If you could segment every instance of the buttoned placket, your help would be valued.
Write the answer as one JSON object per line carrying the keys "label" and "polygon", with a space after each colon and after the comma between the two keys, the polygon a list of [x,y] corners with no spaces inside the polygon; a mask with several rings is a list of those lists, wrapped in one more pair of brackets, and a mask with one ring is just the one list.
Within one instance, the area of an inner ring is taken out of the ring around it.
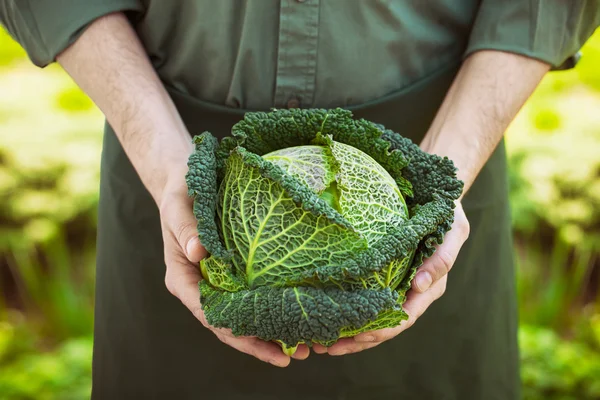
{"label": "buttoned placket", "polygon": [[276,107],[285,107],[290,108],[307,107],[312,106],[314,99],[317,59],[318,37],[320,0],[282,0],[280,8],[279,35],[277,65],[274,102]]}

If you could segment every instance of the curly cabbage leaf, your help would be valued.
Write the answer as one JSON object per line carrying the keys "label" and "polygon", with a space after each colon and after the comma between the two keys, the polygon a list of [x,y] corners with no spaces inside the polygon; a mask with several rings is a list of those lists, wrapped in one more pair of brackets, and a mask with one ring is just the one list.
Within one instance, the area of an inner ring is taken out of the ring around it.
{"label": "curly cabbage leaf", "polygon": [[315,288],[310,286],[278,287],[262,286],[252,290],[242,290],[235,292],[222,292],[203,281],[199,285],[203,298],[203,306],[207,309],[205,313],[207,320],[220,320],[221,315],[227,315],[228,326],[235,335],[256,336],[266,340],[277,340],[292,348],[299,342],[299,338],[318,338],[319,342],[327,345],[335,342],[341,335],[331,326],[342,326],[357,330],[371,321],[375,320],[380,313],[391,310],[402,313],[401,307],[397,305],[398,293],[388,288],[381,290],[360,289],[348,291],[335,287]]}

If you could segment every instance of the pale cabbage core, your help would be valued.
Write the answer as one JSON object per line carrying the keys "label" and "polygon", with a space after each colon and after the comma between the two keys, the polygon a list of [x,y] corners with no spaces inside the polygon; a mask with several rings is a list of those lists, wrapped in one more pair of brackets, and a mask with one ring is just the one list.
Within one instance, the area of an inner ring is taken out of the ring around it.
{"label": "pale cabbage core", "polygon": [[408,217],[408,210],[404,199],[395,181],[386,170],[369,155],[349,145],[333,141],[330,146],[310,145],[286,148],[266,154],[263,158],[280,167],[289,174],[299,179],[336,209],[367,241],[371,246],[387,234],[386,227],[401,225]]}

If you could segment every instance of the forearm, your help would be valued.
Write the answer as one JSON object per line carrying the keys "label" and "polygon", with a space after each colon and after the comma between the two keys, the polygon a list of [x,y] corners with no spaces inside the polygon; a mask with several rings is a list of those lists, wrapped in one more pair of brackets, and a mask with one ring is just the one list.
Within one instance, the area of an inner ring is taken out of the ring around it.
{"label": "forearm", "polygon": [[184,176],[188,155],[194,150],[188,133],[176,109],[153,68],[136,34],[122,14],[111,14],[95,21],[75,43],[58,56],[57,60],[74,80],[102,111],[115,132],[125,151],[145,186],[158,204],[170,174]]}
{"label": "forearm", "polygon": [[481,51],[474,54],[465,60],[438,113],[421,144],[421,148],[428,152],[449,157],[458,168],[458,176],[465,184],[463,195],[468,191],[483,166],[495,149],[509,125],[550,67],[546,64],[539,61],[514,54],[495,51]]}

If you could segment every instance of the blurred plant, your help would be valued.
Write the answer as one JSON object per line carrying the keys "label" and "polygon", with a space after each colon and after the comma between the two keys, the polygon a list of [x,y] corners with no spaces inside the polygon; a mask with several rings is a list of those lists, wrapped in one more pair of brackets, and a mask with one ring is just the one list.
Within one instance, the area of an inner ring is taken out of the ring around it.
{"label": "blurred plant", "polygon": [[95,105],[94,104],[89,97],[83,95],[80,89],[76,87],[71,87],[61,92],[57,98],[58,105],[61,109],[74,112],[83,111],[88,111],[93,109]]}
{"label": "blurred plant", "polygon": [[587,305],[600,305],[600,151],[600,101],[598,71],[600,67],[600,31],[582,48],[583,58],[574,70],[551,73],[544,78],[539,87],[512,124],[506,135],[513,219],[518,250],[520,315],[523,322],[548,326],[570,335],[582,315],[580,310]]}
{"label": "blurred plant", "polygon": [[596,305],[589,305],[580,311],[581,318],[579,318],[575,326],[573,339],[574,339],[587,344],[598,352],[600,353],[600,308]]}
{"label": "blurred plant", "polygon": [[91,373],[92,339],[88,337],[76,339],[71,339],[52,352],[40,354],[35,353],[27,354],[9,364],[0,367],[0,400],[52,400],[56,399],[69,400],[89,399],[91,387]]}
{"label": "blurred plant", "polygon": [[[49,71],[50,78],[36,75],[13,78],[0,74],[0,110],[9,117],[0,124],[0,203],[0,255],[6,251],[9,245],[17,241],[32,245],[53,237],[58,230],[67,223],[79,225],[75,228],[94,232],[96,207],[98,199],[99,163],[102,135],[102,116],[87,97],[65,78],[64,74]],[[34,92],[40,96],[33,98],[29,95]]]}
{"label": "blurred plant", "polygon": [[17,60],[21,60],[26,57],[26,53],[10,36],[4,29],[1,25],[0,28],[0,67],[9,65],[13,62]]}
{"label": "blurred plant", "polygon": [[519,336],[521,351],[521,363],[522,367],[521,376],[523,387],[523,399],[528,400],[594,400],[600,398],[600,353],[594,351],[582,343],[561,340],[557,334],[550,330],[526,325],[520,327]]}
{"label": "blurred plant", "polygon": [[13,311],[9,312],[5,312],[4,318],[0,323],[0,366],[6,363],[11,362],[22,354],[28,352],[35,351],[38,344],[36,334],[30,328],[23,314]]}
{"label": "blurred plant", "polygon": [[562,333],[570,333],[583,315],[581,309],[587,304],[600,304],[597,293],[598,286],[593,278],[597,268],[599,253],[599,248],[592,246],[586,247],[580,246],[576,248],[566,243],[559,237],[535,240],[531,237],[527,241],[517,242],[518,252],[518,263],[519,277],[518,281],[520,318],[524,323],[541,325],[553,328]]}
{"label": "blurred plant", "polygon": [[[96,215],[103,119],[102,114],[59,66],[54,63],[41,72],[32,66],[19,46],[0,27],[0,172],[0,294],[0,321],[5,321],[17,310],[26,316],[27,329],[43,340],[36,345],[46,347],[70,337],[91,334],[93,318],[93,282]],[[0,331],[0,351],[9,331]],[[9,347],[15,347],[19,342],[12,341]]]}
{"label": "blurred plant", "polygon": [[[50,239],[34,248],[17,244],[4,256],[10,272],[11,284],[0,282],[12,289],[12,304],[27,315],[29,325],[41,336],[56,342],[75,336],[90,334],[93,327],[93,319],[94,245],[93,238],[88,238],[87,243],[81,245],[79,250],[74,252],[68,243],[65,233],[59,232]],[[79,241],[85,242],[85,238],[79,238]]]}

